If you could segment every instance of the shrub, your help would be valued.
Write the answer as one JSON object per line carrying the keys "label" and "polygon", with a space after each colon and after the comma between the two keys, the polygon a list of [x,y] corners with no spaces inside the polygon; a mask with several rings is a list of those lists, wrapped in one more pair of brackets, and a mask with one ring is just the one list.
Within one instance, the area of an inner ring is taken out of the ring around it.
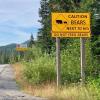
{"label": "shrub", "polygon": [[[29,82],[37,84],[38,83],[39,85],[39,83],[55,81],[56,79],[56,75],[55,58],[55,52],[54,52],[51,54],[50,55],[45,53],[46,54],[42,54],[41,50],[36,48],[32,49],[32,54],[29,56],[34,55],[31,61],[27,62],[25,62],[24,75],[25,79]],[[61,51],[61,72],[62,84],[75,83],[79,81],[80,79],[80,43],[79,39],[75,39],[71,44],[70,42],[67,48],[67,49]],[[86,46],[86,66],[85,71],[87,72],[85,72],[87,76],[91,75],[92,71],[93,71],[93,67],[91,63],[91,58],[90,54],[91,54],[90,52],[89,41],[87,41]]]}
{"label": "shrub", "polygon": [[37,84],[45,82],[48,82],[55,81],[55,73],[54,62],[54,58],[50,57],[46,55],[43,56],[35,58],[37,59],[32,60],[32,62],[28,63],[26,61],[25,65],[26,65],[24,69],[24,76],[27,81],[31,83]]}
{"label": "shrub", "polygon": [[[92,78],[94,77],[88,77],[87,80],[87,85],[88,89],[93,97],[97,99],[94,100],[100,100],[100,77]],[[91,93],[91,91],[92,91],[92,92]]]}

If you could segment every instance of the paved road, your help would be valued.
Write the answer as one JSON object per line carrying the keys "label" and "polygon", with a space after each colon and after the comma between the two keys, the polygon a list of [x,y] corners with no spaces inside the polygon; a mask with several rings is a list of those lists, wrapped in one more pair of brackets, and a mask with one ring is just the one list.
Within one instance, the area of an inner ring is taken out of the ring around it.
{"label": "paved road", "polygon": [[0,100],[44,100],[37,97],[34,97],[21,92],[20,91],[17,84],[16,83],[14,79],[14,75],[13,70],[11,66],[7,64],[3,65],[0,65]]}

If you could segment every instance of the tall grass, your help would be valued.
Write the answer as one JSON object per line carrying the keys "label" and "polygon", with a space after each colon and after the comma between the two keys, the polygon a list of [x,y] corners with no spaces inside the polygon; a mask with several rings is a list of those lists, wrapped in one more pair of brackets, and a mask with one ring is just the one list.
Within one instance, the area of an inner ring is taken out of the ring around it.
{"label": "tall grass", "polygon": [[[28,60],[26,61],[24,61],[25,68],[24,69],[23,76],[24,74],[24,79],[25,79],[29,82],[35,84],[39,84],[47,82],[54,82],[56,80],[56,76],[55,57],[56,59],[55,54],[55,52],[54,52],[50,54],[43,53],[42,54],[41,49],[33,47],[35,48],[31,49],[30,48],[30,52],[29,50],[27,54],[26,52],[26,60],[28,57]],[[80,43],[79,39],[75,39],[77,40],[74,40],[74,42],[70,43],[69,44],[67,48],[67,49],[61,51],[61,70],[62,84],[76,83],[80,81]],[[91,58],[90,56],[91,52],[89,51],[91,51],[89,46],[89,42],[87,42],[86,47],[86,66],[85,71],[86,69],[86,75],[89,76],[91,72],[92,74],[93,69],[91,62]]]}
{"label": "tall grass", "polygon": [[48,55],[44,55],[40,57],[38,57],[30,62],[26,63],[28,62],[23,63],[25,64],[24,73],[24,78],[30,83],[39,84],[45,82],[50,82],[55,80],[55,75],[56,77],[55,72],[54,64],[55,66],[54,62],[55,64],[54,59],[53,57],[47,57],[50,55],[46,56]]}
{"label": "tall grass", "polygon": [[100,79],[95,80],[90,78],[89,77],[87,85],[83,86],[76,84],[72,85],[74,84],[72,84],[65,86],[61,86],[61,88],[59,89],[57,89],[56,84],[52,83],[50,83],[52,84],[48,83],[37,85],[30,84],[24,81],[22,77],[23,67],[25,67],[21,64],[16,64],[14,65],[13,65],[17,81],[23,89],[24,91],[25,92],[33,95],[36,96],[47,98],[47,100],[100,100],[100,84],[99,86],[100,81],[99,81]]}

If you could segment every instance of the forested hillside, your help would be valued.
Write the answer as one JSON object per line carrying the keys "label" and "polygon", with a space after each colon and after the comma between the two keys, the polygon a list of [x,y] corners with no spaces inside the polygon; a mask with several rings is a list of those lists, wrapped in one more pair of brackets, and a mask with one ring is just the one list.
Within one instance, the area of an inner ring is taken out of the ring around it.
{"label": "forested hillside", "polygon": [[0,64],[9,63],[10,61],[11,55],[13,54],[14,56],[16,45],[17,44],[9,44],[11,45],[1,46],[0,49],[0,56],[1,54],[0,59]]}
{"label": "forested hillside", "polygon": [[[4,64],[17,62],[24,59],[24,57],[26,57],[27,53],[24,53],[27,51],[17,51],[16,48],[17,43],[13,43],[8,45],[2,46],[0,48],[0,56],[1,54],[0,59],[0,64]],[[35,40],[34,42],[34,38],[32,34],[31,33],[30,39],[22,43],[19,44],[26,45],[27,45],[28,48],[32,48],[32,45],[37,43],[36,42]],[[27,59],[28,58],[26,58],[26,59]]]}

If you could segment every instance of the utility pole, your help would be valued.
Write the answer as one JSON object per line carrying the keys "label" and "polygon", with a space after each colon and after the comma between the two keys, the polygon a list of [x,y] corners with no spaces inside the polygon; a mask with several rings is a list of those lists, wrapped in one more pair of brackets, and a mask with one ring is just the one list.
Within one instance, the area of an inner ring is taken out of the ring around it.
{"label": "utility pole", "polygon": [[61,63],[60,50],[60,38],[57,37],[56,40],[56,65],[57,77],[57,87],[59,87],[61,83]]}

